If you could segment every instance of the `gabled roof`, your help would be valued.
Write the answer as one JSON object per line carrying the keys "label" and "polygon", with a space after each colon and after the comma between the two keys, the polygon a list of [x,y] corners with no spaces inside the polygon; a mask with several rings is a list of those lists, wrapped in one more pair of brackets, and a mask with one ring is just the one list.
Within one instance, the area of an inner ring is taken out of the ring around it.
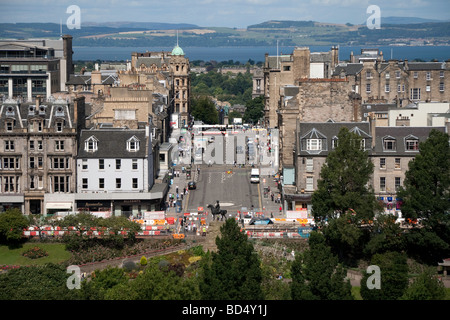
{"label": "gabled roof", "polygon": [[333,75],[338,76],[343,72],[347,75],[356,75],[360,73],[363,68],[363,64],[361,63],[349,63],[345,65],[340,65],[336,66],[335,70],[333,74]]}
{"label": "gabled roof", "polygon": [[[429,134],[433,129],[445,132],[445,127],[413,127],[405,126],[385,127],[380,127],[378,125],[375,129],[376,136],[375,139],[375,147],[371,155],[376,155],[380,156],[385,155],[411,156],[415,156],[419,151],[406,151],[405,140],[410,139],[418,138],[419,142],[423,142],[428,138]],[[396,139],[396,151],[383,151],[383,139]]]}
{"label": "gabled roof", "polygon": [[[145,130],[131,130],[118,128],[116,129],[83,130],[81,132],[79,143],[78,158],[118,158],[116,159],[125,158],[146,158],[146,144],[145,146],[146,137]],[[85,151],[85,141],[92,137],[93,136],[98,140],[97,151],[94,153]],[[142,142],[137,152],[127,152],[127,141],[134,137]]]}
{"label": "gabled roof", "polygon": [[427,70],[445,70],[445,63],[439,62],[408,62],[408,70],[414,71]]}

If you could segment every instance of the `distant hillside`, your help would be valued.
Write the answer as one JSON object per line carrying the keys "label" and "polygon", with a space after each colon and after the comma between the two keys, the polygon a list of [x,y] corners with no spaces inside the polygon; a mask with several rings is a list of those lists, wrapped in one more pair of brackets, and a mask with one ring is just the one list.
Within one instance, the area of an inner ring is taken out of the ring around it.
{"label": "distant hillside", "polygon": [[272,29],[289,28],[310,27],[314,27],[315,23],[312,21],[287,21],[273,20],[249,26],[247,28],[248,30],[255,29]]}
{"label": "distant hillside", "polygon": [[445,21],[433,19],[427,19],[415,17],[381,17],[381,23],[384,24],[411,24],[424,23],[428,23],[447,22]]}
{"label": "distant hillside", "polygon": [[120,28],[143,29],[150,30],[157,30],[180,29],[184,29],[199,28],[199,26],[193,24],[179,23],[167,23],[145,22],[137,22],[123,21],[121,22],[105,22],[101,23],[93,22],[88,22],[82,23],[82,27],[97,27]]}
{"label": "distant hillside", "polygon": [[[172,47],[176,42],[176,34],[174,30],[178,30],[179,40],[182,46],[186,47],[253,46],[276,46],[278,41],[281,46],[348,45],[367,45],[374,46],[397,45],[405,45],[421,43],[425,45],[450,45],[450,22],[419,22],[427,19],[396,17],[386,17],[381,24],[381,29],[369,29],[365,23],[358,25],[308,21],[272,20],[249,26],[245,29],[218,27],[210,27],[206,28],[191,24],[173,23],[133,22],[83,23],[81,29],[69,30],[64,24],[62,33],[73,35],[73,46],[137,47],[141,46],[156,47]],[[31,38],[60,38],[60,24],[52,23],[0,23],[0,38],[26,39]]]}

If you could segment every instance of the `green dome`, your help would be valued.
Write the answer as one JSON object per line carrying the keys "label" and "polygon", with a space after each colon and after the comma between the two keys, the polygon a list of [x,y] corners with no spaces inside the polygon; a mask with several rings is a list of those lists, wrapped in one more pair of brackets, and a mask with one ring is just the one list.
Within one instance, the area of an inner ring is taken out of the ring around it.
{"label": "green dome", "polygon": [[183,52],[182,48],[177,45],[172,51],[172,55],[184,55],[184,50]]}

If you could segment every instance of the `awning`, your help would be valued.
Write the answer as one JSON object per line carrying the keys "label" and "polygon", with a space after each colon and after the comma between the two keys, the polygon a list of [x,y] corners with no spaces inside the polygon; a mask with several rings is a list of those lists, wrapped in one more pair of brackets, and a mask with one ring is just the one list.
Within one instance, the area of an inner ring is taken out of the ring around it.
{"label": "awning", "polygon": [[72,204],[71,202],[49,202],[46,204],[46,208],[49,209],[71,209],[73,205]]}

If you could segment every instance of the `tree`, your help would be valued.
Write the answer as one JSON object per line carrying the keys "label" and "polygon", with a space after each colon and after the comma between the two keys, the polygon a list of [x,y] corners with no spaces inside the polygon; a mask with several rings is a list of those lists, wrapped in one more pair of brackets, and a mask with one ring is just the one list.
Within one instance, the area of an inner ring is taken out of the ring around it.
{"label": "tree", "polygon": [[390,251],[404,251],[406,242],[403,231],[398,223],[396,223],[396,217],[392,215],[386,215],[382,214],[377,216],[376,220],[373,221],[373,224],[370,228],[370,239],[366,245],[364,249],[367,255],[371,256],[377,253],[382,253]]}
{"label": "tree", "polygon": [[192,97],[191,104],[191,113],[195,120],[204,122],[206,124],[218,124],[218,112],[213,101],[209,97],[205,96],[201,96],[196,98]]}
{"label": "tree", "polygon": [[376,199],[373,190],[368,186],[373,170],[374,166],[369,157],[367,152],[361,146],[361,137],[358,135],[349,131],[345,126],[339,131],[338,138],[338,144],[336,148],[329,153],[321,170],[317,189],[313,194],[312,198],[313,214],[316,220],[332,219],[347,213],[355,215],[357,221],[368,221],[373,219],[375,213],[382,210]]}
{"label": "tree", "polygon": [[[404,184],[400,189],[397,194],[402,201],[401,211],[405,218],[420,219],[422,228],[414,228],[408,235],[408,242],[413,245],[414,251],[419,253],[425,259],[433,263],[447,257],[450,253],[450,156],[449,135],[440,131],[433,129],[430,133],[428,139],[419,145],[419,153],[409,164],[408,170],[405,174]],[[427,257],[422,255],[427,253]]]}
{"label": "tree", "polygon": [[346,275],[346,271],[338,262],[338,258],[332,254],[331,249],[325,242],[325,238],[320,232],[311,232],[309,240],[310,248],[302,254],[297,254],[291,270],[292,275],[291,292],[292,299],[297,300],[352,300],[351,287],[349,280],[345,280]]}
{"label": "tree", "polygon": [[221,237],[216,237],[216,244],[219,252],[211,252],[211,262],[203,264],[203,276],[200,285],[200,290],[202,299],[213,300],[258,300],[263,299],[262,288],[261,290],[262,275],[259,258],[252,244],[247,239],[246,234],[242,233],[238,225],[234,219],[228,219],[221,228]]}
{"label": "tree", "polygon": [[403,295],[401,300],[443,300],[446,295],[446,291],[442,281],[439,280],[435,274],[431,269],[427,269],[417,276],[413,281]]}
{"label": "tree", "polygon": [[245,106],[244,118],[244,122],[249,123],[255,124],[256,123],[264,116],[264,96],[260,96],[248,101]]}
{"label": "tree", "polygon": [[0,239],[5,240],[8,242],[16,242],[20,241],[23,237],[23,230],[29,226],[29,221],[22,213],[19,209],[13,208],[15,209],[8,209],[6,212],[0,213]]}
{"label": "tree", "polygon": [[6,273],[0,275],[0,300],[61,300],[74,299],[79,290],[70,290],[67,286],[67,281],[70,275],[64,266],[55,264],[48,264],[41,266],[23,266],[18,269],[14,269],[10,270]]}
{"label": "tree", "polygon": [[381,284],[380,288],[369,288],[367,284],[369,277],[373,274],[365,273],[361,281],[361,288],[360,293],[364,300],[397,300],[403,295],[408,285],[408,267],[405,254],[397,252],[388,252],[381,254],[375,254],[371,260],[371,264],[380,267],[380,280]]}

